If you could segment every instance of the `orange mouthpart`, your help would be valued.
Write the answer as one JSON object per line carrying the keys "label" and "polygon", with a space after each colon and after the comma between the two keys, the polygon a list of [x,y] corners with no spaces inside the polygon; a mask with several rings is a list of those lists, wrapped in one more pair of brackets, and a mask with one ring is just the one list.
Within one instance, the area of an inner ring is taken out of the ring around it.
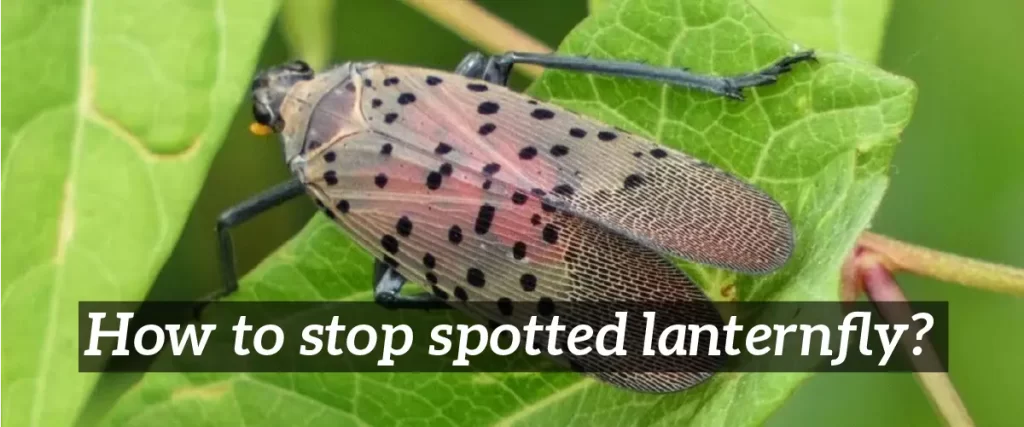
{"label": "orange mouthpart", "polygon": [[274,131],[272,127],[255,122],[250,124],[249,129],[251,133],[257,136],[264,136],[272,134]]}

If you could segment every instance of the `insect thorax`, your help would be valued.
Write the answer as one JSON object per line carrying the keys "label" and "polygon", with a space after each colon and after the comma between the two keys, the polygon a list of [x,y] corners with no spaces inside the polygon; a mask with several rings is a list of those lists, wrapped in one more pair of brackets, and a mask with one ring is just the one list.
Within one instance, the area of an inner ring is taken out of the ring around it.
{"label": "insect thorax", "polygon": [[365,64],[353,63],[345,63],[320,73],[312,80],[297,83],[292,87],[281,106],[281,114],[286,124],[281,134],[285,158],[295,173],[309,156],[316,155],[326,145],[343,137],[366,129],[359,107],[361,98],[359,70],[363,68]]}

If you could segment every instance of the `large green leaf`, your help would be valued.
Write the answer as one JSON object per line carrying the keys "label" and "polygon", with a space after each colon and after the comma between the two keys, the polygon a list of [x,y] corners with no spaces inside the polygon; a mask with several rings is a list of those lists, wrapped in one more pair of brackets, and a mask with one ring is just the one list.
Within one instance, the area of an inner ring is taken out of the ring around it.
{"label": "large green leaf", "polygon": [[77,372],[77,301],[82,300],[142,300],[174,245],[244,89],[275,6],[271,0],[169,1],[8,1],[3,16],[2,74],[7,91],[2,101],[2,157],[3,253],[2,260],[3,350],[3,424],[59,426],[71,424],[97,377]]}
{"label": "large green leaf", "polygon": [[[793,218],[799,244],[789,265],[775,274],[755,278],[689,265],[685,266],[713,297],[770,300],[831,300],[837,297],[839,266],[860,232],[866,227],[888,184],[887,168],[900,131],[908,121],[916,93],[912,83],[868,65],[820,52],[821,63],[800,65],[779,84],[749,92],[749,100],[741,103],[652,83],[548,71],[530,90],[533,94],[682,149],[757,183],[783,204]],[[143,424],[166,420],[265,425],[304,423],[315,425],[408,423],[413,424],[587,425],[648,424],[750,425],[763,421],[793,390],[807,374],[721,374],[688,392],[666,395],[630,393],[575,374],[352,374],[148,374],[138,388],[123,397],[108,419],[109,425]],[[761,67],[794,50],[793,43],[777,33],[743,1],[617,0],[605,2],[570,34],[559,51],[600,57],[615,57],[717,73],[738,73]],[[370,300],[370,257],[320,215],[299,234],[245,278],[238,300]]]}

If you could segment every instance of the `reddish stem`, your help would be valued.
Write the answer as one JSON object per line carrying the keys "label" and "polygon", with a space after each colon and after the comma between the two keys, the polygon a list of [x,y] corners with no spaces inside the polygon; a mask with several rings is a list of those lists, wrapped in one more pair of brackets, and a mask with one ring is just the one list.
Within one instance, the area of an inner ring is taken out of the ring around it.
{"label": "reddish stem", "polygon": [[[863,247],[858,247],[843,268],[844,300],[846,296],[856,295],[861,289],[875,305],[884,319],[891,323],[899,319],[908,319],[914,314],[908,304],[891,304],[893,302],[908,303],[907,299],[892,274],[879,255]],[[949,426],[974,426],[973,421],[946,372],[916,372],[915,375],[935,409]],[[923,366],[937,366],[939,358],[930,342],[926,339],[916,342],[922,354],[915,356],[911,351],[915,343],[910,341],[917,338],[918,326],[912,323],[909,329],[901,337],[901,347],[908,352],[911,361],[918,370]],[[890,304],[877,304],[888,301]]]}

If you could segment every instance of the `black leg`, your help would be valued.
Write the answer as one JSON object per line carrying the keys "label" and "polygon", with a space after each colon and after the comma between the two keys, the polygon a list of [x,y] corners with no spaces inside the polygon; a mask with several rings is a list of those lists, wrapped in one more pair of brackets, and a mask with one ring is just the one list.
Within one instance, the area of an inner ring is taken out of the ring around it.
{"label": "black leg", "polygon": [[218,237],[220,262],[223,281],[223,288],[211,294],[202,300],[202,302],[210,302],[228,295],[236,291],[238,287],[232,240],[229,232],[231,228],[241,224],[254,217],[264,212],[304,193],[305,189],[303,184],[297,179],[293,179],[284,183],[279,184],[253,197],[242,202],[223,212],[218,219],[216,230]]}
{"label": "black leg", "polygon": [[467,56],[460,65],[460,69],[464,67],[475,75],[467,75],[496,83],[505,84],[513,64],[533,64],[555,69],[560,69],[658,81],[704,91],[739,100],[743,99],[742,89],[774,83],[781,74],[790,71],[792,65],[816,59],[812,51],[806,51],[782,58],[770,66],[755,72],[732,76],[712,76],[693,73],[681,68],[666,68],[634,62],[601,60],[581,57],[572,57],[544,54],[511,52],[485,59],[479,54]]}
{"label": "black leg", "polygon": [[379,260],[374,260],[374,301],[385,308],[394,309],[402,308],[425,309],[446,309],[451,308],[442,301],[429,294],[405,295],[400,294],[401,290],[407,280],[391,266]]}
{"label": "black leg", "polygon": [[455,73],[463,76],[480,79],[499,85],[506,86],[509,76],[511,72],[512,64],[501,66],[497,63],[495,57],[488,57],[479,52],[473,52],[466,55],[455,70]]}
{"label": "black leg", "polygon": [[479,52],[471,52],[465,56],[455,70],[455,73],[464,76],[474,78],[482,78],[487,61],[487,57]]}

